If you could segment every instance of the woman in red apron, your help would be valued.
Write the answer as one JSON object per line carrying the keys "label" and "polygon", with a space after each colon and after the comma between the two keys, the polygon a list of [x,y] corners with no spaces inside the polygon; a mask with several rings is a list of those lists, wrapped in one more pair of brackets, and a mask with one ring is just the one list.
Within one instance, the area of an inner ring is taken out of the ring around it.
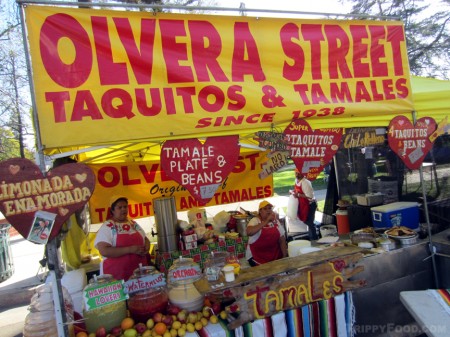
{"label": "woman in red apron", "polygon": [[102,269],[101,274],[110,274],[117,280],[128,280],[135,270],[140,264],[147,265],[147,256],[150,247],[150,243],[141,227],[134,221],[128,218],[128,200],[123,197],[113,197],[111,200],[111,209],[112,219],[108,220],[102,225],[97,234],[95,241],[95,246],[99,251],[103,258]]}
{"label": "woman in red apron", "polygon": [[251,266],[254,266],[287,257],[287,246],[285,238],[285,232],[279,221],[277,220],[276,215],[273,211],[273,207],[269,202],[264,200],[259,205],[259,209],[258,216],[251,219],[247,226],[247,234],[249,237],[246,254],[246,258],[249,262]]}
{"label": "woman in red apron", "polygon": [[294,196],[298,198],[299,203],[298,210],[298,216],[301,221],[306,222],[308,215],[310,207],[310,203],[314,200],[314,193],[311,182],[297,169],[295,169],[295,176],[296,178],[294,186]]}

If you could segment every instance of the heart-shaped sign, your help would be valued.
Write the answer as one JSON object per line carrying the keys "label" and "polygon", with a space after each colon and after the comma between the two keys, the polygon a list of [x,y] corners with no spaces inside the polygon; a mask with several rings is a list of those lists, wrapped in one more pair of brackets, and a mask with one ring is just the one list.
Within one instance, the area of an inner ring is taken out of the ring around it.
{"label": "heart-shaped sign", "polygon": [[402,160],[406,167],[410,169],[419,169],[427,153],[431,150],[433,143],[430,139],[437,126],[435,120],[430,117],[423,117],[416,121],[414,126],[406,116],[397,116],[390,121],[388,132],[388,142],[390,147]]}
{"label": "heart-shaped sign", "polygon": [[236,136],[227,136],[208,138],[203,144],[197,139],[173,140],[166,141],[161,150],[161,166],[167,175],[187,189],[193,197],[203,205],[207,203],[211,199],[218,188],[233,169],[238,160],[240,149],[238,142],[239,138],[236,134]]}
{"label": "heart-shaped sign", "polygon": [[62,165],[51,170],[44,176],[37,165],[28,159],[14,158],[0,162],[0,174],[2,181],[0,188],[0,210],[8,221],[23,237],[27,238],[30,233],[37,211],[45,211],[55,216],[53,227],[48,239],[55,237],[59,232],[64,222],[77,210],[86,204],[91,196],[95,186],[95,175],[87,165],[74,163]]}
{"label": "heart-shaped sign", "polygon": [[302,119],[295,119],[288,125],[284,131],[288,143],[290,156],[296,167],[305,175],[307,179],[311,181],[315,180],[325,167],[331,160],[339,148],[343,132],[342,128],[333,128],[312,130],[308,122]]}

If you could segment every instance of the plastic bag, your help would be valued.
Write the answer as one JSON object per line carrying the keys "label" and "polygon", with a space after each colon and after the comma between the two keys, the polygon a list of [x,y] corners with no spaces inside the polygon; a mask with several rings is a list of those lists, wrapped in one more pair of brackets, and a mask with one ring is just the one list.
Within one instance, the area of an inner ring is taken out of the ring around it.
{"label": "plastic bag", "polygon": [[298,203],[298,198],[294,197],[294,195],[290,195],[288,200],[287,211],[287,216],[292,219],[297,219],[298,217],[297,212],[298,214],[298,207],[299,201]]}
{"label": "plastic bag", "polygon": [[220,228],[226,227],[226,226],[229,221],[231,217],[231,214],[225,211],[222,211],[218,213],[213,217],[215,227]]}

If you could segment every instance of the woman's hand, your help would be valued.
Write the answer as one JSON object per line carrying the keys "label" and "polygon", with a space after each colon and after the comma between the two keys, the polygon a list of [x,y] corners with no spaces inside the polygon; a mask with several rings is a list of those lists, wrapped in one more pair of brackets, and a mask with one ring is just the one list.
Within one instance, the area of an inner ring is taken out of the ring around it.
{"label": "woman's hand", "polygon": [[128,252],[131,254],[136,254],[141,256],[145,255],[148,251],[147,252],[145,246],[129,246],[130,251]]}

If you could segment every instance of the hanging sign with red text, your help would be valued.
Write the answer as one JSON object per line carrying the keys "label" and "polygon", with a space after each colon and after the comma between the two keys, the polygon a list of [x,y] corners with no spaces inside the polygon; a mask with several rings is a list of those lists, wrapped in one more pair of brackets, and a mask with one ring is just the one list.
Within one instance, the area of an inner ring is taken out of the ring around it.
{"label": "hanging sign with red text", "polygon": [[204,204],[206,204],[214,195],[218,188],[233,169],[238,160],[240,149],[238,142],[240,138],[236,135],[209,138],[203,143],[196,139],[174,140],[166,141],[161,150],[161,165],[167,175],[187,189],[195,199]]}
{"label": "hanging sign with red text", "polygon": [[418,119],[414,126],[405,116],[397,116],[390,122],[388,130],[388,142],[390,147],[401,159],[408,169],[419,169],[424,160],[425,157],[432,147],[431,135],[435,132],[437,126],[435,120],[430,117],[425,117]]}
{"label": "hanging sign with red text", "polygon": [[290,148],[290,156],[296,167],[306,176],[308,180],[315,180],[322,171],[325,166],[329,163],[339,148],[343,132],[342,128],[333,128],[312,130],[308,122],[302,119],[295,119],[289,124],[284,131]]}
{"label": "hanging sign with red text", "polygon": [[287,165],[289,157],[289,152],[287,151],[274,151],[267,154],[267,158],[268,160],[261,165],[262,170],[259,174],[259,179],[264,179],[275,172],[279,170],[286,165]]}
{"label": "hanging sign with red text", "polygon": [[63,223],[77,210],[83,207],[89,201],[95,186],[95,175],[87,165],[75,163],[67,164],[55,168],[43,175],[38,166],[28,159],[14,158],[0,162],[0,174],[2,181],[2,186],[0,192],[0,210],[11,225],[24,237],[28,236],[37,214],[41,211],[56,214],[51,232],[45,242],[58,234]]}

